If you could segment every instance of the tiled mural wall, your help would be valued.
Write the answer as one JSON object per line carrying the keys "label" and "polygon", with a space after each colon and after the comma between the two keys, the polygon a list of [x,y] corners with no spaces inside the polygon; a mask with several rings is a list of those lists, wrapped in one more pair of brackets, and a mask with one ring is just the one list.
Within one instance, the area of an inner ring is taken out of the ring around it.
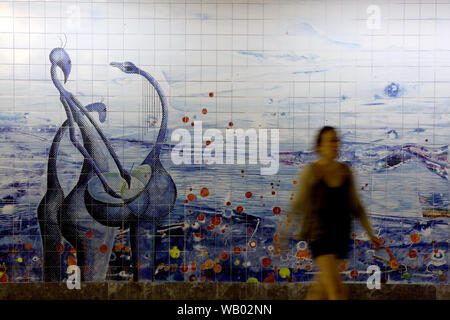
{"label": "tiled mural wall", "polygon": [[355,222],[347,259],[340,266],[345,281],[365,282],[369,265],[379,265],[383,282],[448,284],[449,186],[448,142],[450,135],[450,2],[441,0],[390,1],[324,0],[304,1],[260,0],[10,1],[0,1],[0,282],[65,281],[79,265],[81,281],[309,282],[318,268],[312,262],[307,242],[291,239],[287,255],[274,256],[273,243],[275,228],[292,203],[299,170],[314,159],[313,138],[322,125],[337,126],[342,142],[340,160],[351,165],[357,178],[357,186],[377,236],[384,240],[384,248],[374,252],[361,226]]}

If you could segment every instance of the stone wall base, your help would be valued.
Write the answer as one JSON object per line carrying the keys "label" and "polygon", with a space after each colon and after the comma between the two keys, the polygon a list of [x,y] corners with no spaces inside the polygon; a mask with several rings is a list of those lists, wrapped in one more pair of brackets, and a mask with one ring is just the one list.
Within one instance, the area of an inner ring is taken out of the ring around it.
{"label": "stone wall base", "polygon": [[[0,300],[7,300],[130,300],[258,300],[303,300],[310,284],[306,283],[259,283],[255,284],[241,283],[179,283],[157,282],[129,283],[105,282],[107,283],[82,283],[80,290],[69,290],[65,283],[16,283],[0,284]],[[349,299],[354,300],[450,300],[450,285],[418,285],[382,284],[381,289],[369,290],[365,284],[345,284],[349,289]]]}

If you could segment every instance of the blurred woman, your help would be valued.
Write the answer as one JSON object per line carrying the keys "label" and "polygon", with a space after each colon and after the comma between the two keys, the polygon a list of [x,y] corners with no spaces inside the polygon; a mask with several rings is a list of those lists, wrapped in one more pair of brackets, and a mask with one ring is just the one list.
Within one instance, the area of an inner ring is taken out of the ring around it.
{"label": "blurred woman", "polygon": [[339,141],[336,130],[332,127],[326,126],[319,131],[316,140],[316,151],[319,155],[320,159],[306,166],[301,175],[299,188],[294,202],[290,211],[279,225],[274,240],[275,249],[277,254],[285,250],[294,228],[298,230],[296,240],[307,240],[314,263],[319,267],[320,271],[315,277],[316,281],[308,292],[307,298],[312,300],[325,299],[335,300],[340,299],[347,299],[347,290],[343,287],[338,267],[347,256],[353,217],[358,218],[368,235],[375,249],[379,249],[379,241],[373,232],[356,190],[352,171],[348,165],[335,160],[339,153]]}

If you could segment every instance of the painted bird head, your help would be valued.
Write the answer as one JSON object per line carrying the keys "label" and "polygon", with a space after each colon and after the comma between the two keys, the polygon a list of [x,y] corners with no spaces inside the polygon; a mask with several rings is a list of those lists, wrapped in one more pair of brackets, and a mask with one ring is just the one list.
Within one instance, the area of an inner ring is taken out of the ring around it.
{"label": "painted bird head", "polygon": [[139,73],[139,68],[136,67],[132,62],[126,61],[124,62],[111,62],[110,65],[119,69],[123,72],[131,74],[135,74]]}
{"label": "painted bird head", "polygon": [[64,76],[64,83],[66,83],[68,78],[71,71],[71,66],[72,66],[70,57],[69,56],[66,51],[62,48],[54,48],[51,52],[49,56],[50,61],[52,65],[56,65],[60,67],[63,72]]}

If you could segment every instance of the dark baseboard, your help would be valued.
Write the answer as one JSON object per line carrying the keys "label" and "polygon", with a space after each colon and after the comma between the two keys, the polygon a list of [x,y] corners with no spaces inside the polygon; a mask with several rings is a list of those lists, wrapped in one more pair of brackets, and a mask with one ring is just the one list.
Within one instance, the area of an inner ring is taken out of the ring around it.
{"label": "dark baseboard", "polygon": [[[308,283],[259,283],[255,284],[241,283],[202,283],[194,282],[190,283],[162,282],[124,283],[114,282],[107,282],[103,283],[82,283],[80,290],[69,290],[65,283],[10,283],[0,284],[0,300],[135,300],[301,300],[305,298],[309,285]],[[450,285],[382,284],[381,289],[369,290],[365,284],[347,283],[350,300],[450,300]]]}

